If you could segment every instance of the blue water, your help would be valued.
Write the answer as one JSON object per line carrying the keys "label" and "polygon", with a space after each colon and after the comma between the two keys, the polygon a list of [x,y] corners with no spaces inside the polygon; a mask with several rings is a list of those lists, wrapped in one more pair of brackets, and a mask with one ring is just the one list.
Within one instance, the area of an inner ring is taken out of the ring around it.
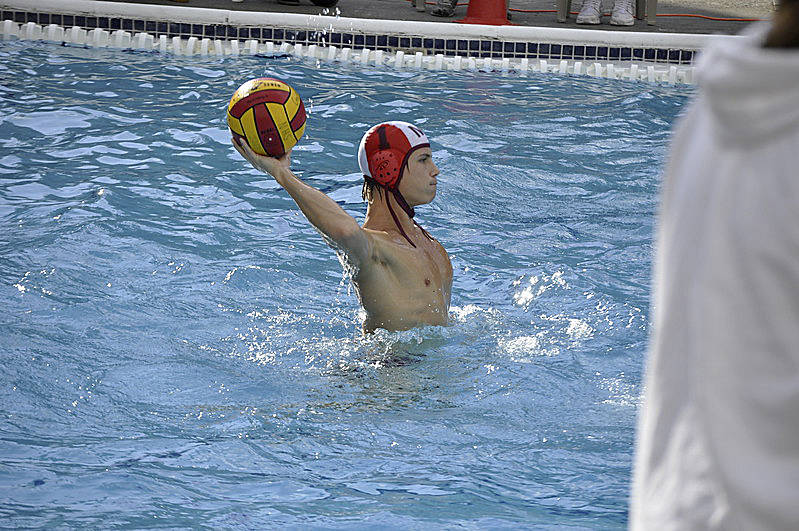
{"label": "blue water", "polygon": [[[653,214],[670,129],[691,89],[548,75],[523,77],[476,73],[404,72],[302,62],[292,58],[189,58],[4,41],[0,46],[0,445],[0,519],[9,527],[321,528],[618,529],[625,527],[635,422],[648,325]],[[224,116],[227,101],[239,83],[262,74],[282,78],[297,88],[309,109],[308,133],[294,152],[294,172],[328,194],[360,221],[365,213],[355,152],[362,133],[379,120],[400,119],[417,123],[428,133],[441,174],[435,203],[418,208],[417,218],[450,252],[455,270],[451,325],[361,337],[359,306],[336,258],[273,179],[250,168],[230,146]]]}

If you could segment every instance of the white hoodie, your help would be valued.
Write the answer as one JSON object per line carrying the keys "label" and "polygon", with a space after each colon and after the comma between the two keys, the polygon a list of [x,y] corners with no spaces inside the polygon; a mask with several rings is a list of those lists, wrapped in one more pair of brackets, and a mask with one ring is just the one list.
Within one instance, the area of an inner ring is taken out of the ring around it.
{"label": "white hoodie", "polygon": [[799,52],[761,48],[768,24],[755,25],[744,38],[728,40],[706,51],[697,63],[699,94],[677,127],[663,184],[654,270],[653,330],[645,380],[645,393],[638,426],[630,520],[632,530],[799,530]]}

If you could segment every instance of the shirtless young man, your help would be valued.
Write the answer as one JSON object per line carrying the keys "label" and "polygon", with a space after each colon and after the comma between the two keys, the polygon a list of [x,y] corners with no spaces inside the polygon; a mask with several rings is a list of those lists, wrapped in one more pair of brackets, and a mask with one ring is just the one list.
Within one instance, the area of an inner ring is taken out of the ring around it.
{"label": "shirtless young man", "polygon": [[322,233],[328,244],[354,268],[353,283],[367,317],[362,327],[366,333],[382,328],[392,331],[403,330],[423,325],[442,325],[447,323],[451,295],[452,269],[449,257],[443,246],[412,220],[415,206],[429,203],[435,198],[438,169],[433,161],[428,139],[420,129],[406,122],[393,121],[374,126],[364,135],[359,148],[359,164],[365,179],[363,195],[368,204],[363,228],[334,201],[321,192],[299,180],[290,170],[290,152],[279,159],[256,154],[244,143],[232,142],[240,154],[256,168],[270,174],[292,197],[308,220]]}

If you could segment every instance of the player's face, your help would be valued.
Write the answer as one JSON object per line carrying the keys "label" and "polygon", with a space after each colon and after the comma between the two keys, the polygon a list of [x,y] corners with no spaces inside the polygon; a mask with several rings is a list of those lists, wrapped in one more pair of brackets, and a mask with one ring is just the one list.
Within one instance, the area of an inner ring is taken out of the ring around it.
{"label": "player's face", "polygon": [[407,202],[411,206],[429,203],[433,200],[436,194],[437,178],[439,171],[432,158],[432,153],[430,148],[422,148],[413,152],[409,158],[407,166],[400,182],[399,190]]}

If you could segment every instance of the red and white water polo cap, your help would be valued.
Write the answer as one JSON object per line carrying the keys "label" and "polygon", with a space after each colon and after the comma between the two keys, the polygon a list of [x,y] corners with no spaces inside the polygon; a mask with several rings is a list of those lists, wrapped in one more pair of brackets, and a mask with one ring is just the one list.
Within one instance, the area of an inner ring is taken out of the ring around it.
{"label": "red and white water polo cap", "polygon": [[374,126],[365,133],[360,143],[358,156],[360,168],[364,176],[371,178],[388,189],[395,189],[399,184],[403,170],[412,152],[418,149],[430,146],[428,138],[419,128],[412,124],[401,121],[389,121]]}

